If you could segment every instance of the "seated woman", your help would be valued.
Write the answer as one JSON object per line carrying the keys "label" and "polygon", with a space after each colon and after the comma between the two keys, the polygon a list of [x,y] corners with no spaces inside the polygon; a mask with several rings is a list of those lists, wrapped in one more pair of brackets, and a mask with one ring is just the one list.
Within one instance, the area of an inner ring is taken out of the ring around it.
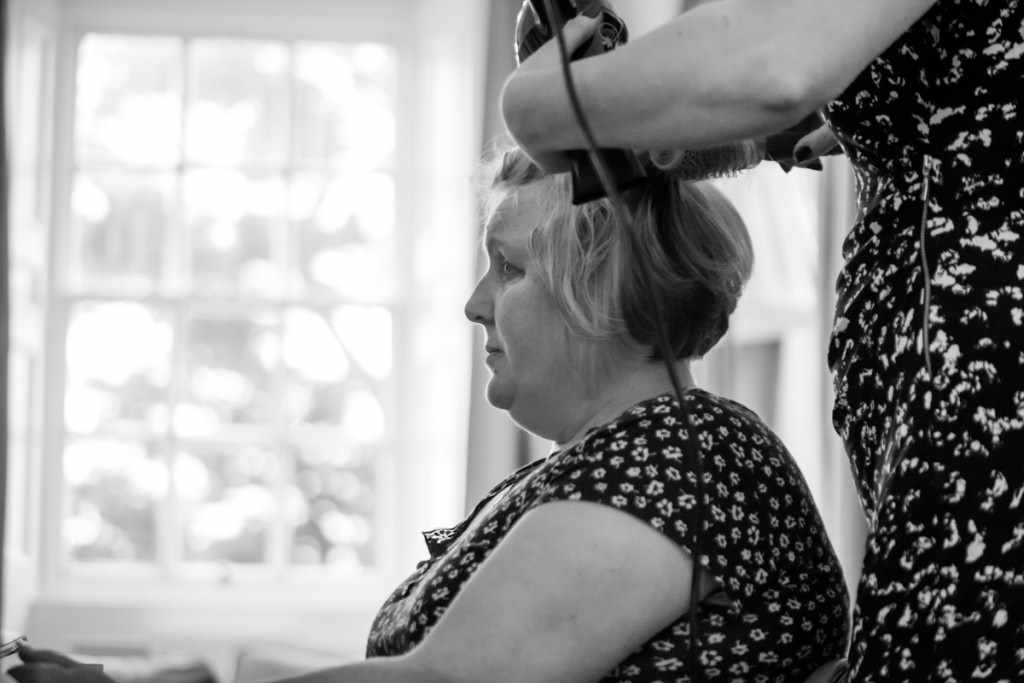
{"label": "seated woman", "polygon": [[[425,533],[430,555],[386,601],[371,627],[366,661],[305,675],[302,683],[357,681],[691,681],[688,614],[695,545],[700,537],[699,661],[701,680],[798,681],[846,649],[848,599],[842,573],[804,480],[782,443],[755,414],[737,403],[694,387],[687,363],[707,352],[723,335],[753,261],[746,229],[733,207],[709,184],[682,182],[666,172],[654,172],[650,183],[628,193],[645,253],[632,253],[605,200],[573,207],[566,176],[546,176],[515,148],[498,153],[489,182],[485,243],[490,265],[466,304],[466,317],[484,328],[491,376],[486,396],[527,430],[556,442],[552,454],[523,467],[493,488],[460,525]],[[651,306],[657,300],[665,307],[692,433],[654,348]],[[696,528],[696,479],[686,442],[700,447],[705,471],[702,529]],[[653,266],[653,292],[640,285],[636,265],[641,258]],[[10,672],[23,683],[34,683],[18,669]]]}
{"label": "seated woman", "polygon": [[[491,376],[486,397],[524,428],[557,443],[553,453],[520,469],[495,487],[459,526],[425,534],[431,557],[386,601],[371,630],[367,656],[420,656],[463,680],[568,681],[646,681],[686,679],[689,641],[688,608],[695,539],[695,478],[684,441],[695,438],[705,462],[701,603],[698,613],[703,680],[799,680],[846,648],[848,598],[841,571],[804,480],[786,448],[758,417],[737,403],[693,387],[688,360],[704,355],[723,335],[752,265],[750,240],[739,214],[712,185],[677,181],[670,172],[653,172],[651,182],[628,195],[646,252],[634,255],[606,200],[571,206],[567,176],[546,176],[515,148],[500,152],[490,174],[484,243],[491,263],[466,305],[466,317],[484,327]],[[655,346],[651,307],[656,300],[666,307],[685,403],[697,432],[691,435]],[[636,259],[652,264],[655,292],[646,291],[637,274]]]}

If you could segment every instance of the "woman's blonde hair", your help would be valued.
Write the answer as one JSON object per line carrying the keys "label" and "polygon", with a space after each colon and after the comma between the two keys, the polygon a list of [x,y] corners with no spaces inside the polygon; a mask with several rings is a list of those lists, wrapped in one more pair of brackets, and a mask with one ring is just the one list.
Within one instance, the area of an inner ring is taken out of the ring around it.
{"label": "woman's blonde hair", "polygon": [[[658,359],[654,306],[660,307],[667,324],[672,354],[677,360],[701,357],[727,332],[728,321],[752,269],[753,257],[749,236],[740,215],[720,191],[707,182],[686,181],[651,164],[647,182],[623,194],[632,214],[637,240],[630,240],[618,223],[608,198],[573,206],[568,174],[547,175],[515,146],[501,142],[488,157],[483,188],[485,222],[491,219],[505,200],[516,196],[522,188],[535,185],[545,220],[532,231],[529,252],[571,331],[584,339],[638,345],[649,350],[649,358]],[[646,262],[651,275],[651,289],[645,288],[638,261]],[[634,253],[633,243],[639,244],[639,253]]]}

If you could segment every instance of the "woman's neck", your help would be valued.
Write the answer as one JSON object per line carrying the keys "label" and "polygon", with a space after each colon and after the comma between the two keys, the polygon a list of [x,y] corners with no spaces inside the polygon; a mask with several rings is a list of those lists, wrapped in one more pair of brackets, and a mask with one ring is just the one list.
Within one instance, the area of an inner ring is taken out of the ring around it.
{"label": "woman's neck", "polygon": [[[572,431],[569,437],[555,442],[555,450],[566,450],[581,441],[590,430],[611,421],[639,402],[662,394],[674,392],[674,388],[663,363],[659,361],[646,363],[618,376],[601,387],[594,398],[586,404],[586,410],[582,411],[586,416],[579,427]],[[682,391],[695,385],[688,361],[678,361],[675,366]]]}

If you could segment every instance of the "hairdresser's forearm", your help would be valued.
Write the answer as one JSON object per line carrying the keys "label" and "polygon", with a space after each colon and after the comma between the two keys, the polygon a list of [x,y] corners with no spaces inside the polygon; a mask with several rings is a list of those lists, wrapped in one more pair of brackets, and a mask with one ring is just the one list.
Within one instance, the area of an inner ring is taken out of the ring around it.
{"label": "hairdresser's forearm", "polygon": [[276,683],[457,683],[456,679],[408,657],[381,657],[316,671],[296,677],[281,680]]}
{"label": "hairdresser's forearm", "polygon": [[[722,1],[697,9],[608,54],[572,63],[572,71],[583,108],[600,144],[611,147],[650,148],[696,148],[785,128],[798,113],[784,83],[773,83],[767,69],[763,37],[749,34],[743,23],[723,18]],[[503,114],[511,135],[529,151],[585,148],[584,139],[573,115],[560,68],[518,69],[506,83],[502,99]],[[736,44],[724,50],[723,40]]]}
{"label": "hairdresser's forearm", "polygon": [[[926,10],[933,0],[861,0],[853,5],[835,0],[722,0],[702,5],[609,54],[573,63],[573,71],[584,107],[600,145],[639,148],[697,148],[742,138],[755,137],[787,127],[840,93],[859,71]],[[503,113],[511,134],[529,151],[542,152],[583,147],[583,139],[571,111],[559,68],[520,69],[507,81],[503,99]]]}

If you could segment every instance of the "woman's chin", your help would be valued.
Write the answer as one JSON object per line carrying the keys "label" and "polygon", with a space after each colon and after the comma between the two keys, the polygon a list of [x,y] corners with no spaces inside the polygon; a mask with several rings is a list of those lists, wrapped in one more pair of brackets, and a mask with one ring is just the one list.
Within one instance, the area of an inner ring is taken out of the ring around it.
{"label": "woman's chin", "polygon": [[492,376],[486,390],[486,396],[489,403],[496,408],[504,410],[508,410],[511,406],[513,402],[513,393],[510,388],[504,385],[496,376]]}

